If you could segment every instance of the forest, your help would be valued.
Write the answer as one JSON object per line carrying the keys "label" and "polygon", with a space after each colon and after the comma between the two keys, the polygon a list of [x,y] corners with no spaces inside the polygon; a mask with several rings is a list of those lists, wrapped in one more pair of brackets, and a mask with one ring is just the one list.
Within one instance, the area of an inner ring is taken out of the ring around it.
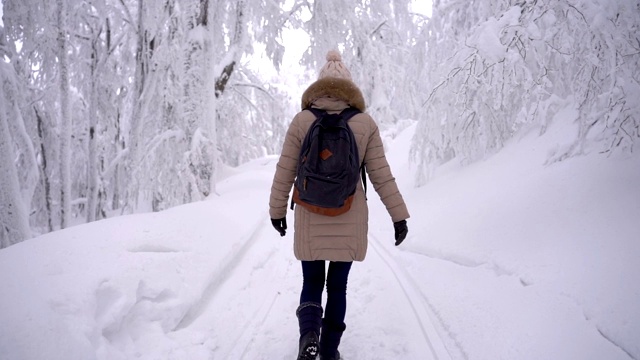
{"label": "forest", "polygon": [[[416,121],[418,126],[411,144],[411,161],[418,169],[415,187],[426,184],[435,168],[455,158],[466,165],[498,153],[507,141],[526,131],[544,132],[560,113],[572,115],[576,133],[547,157],[550,164],[597,152],[605,158],[638,151],[640,136],[640,2],[625,0],[433,0],[431,16],[412,12],[412,1],[268,0],[4,0],[0,36],[0,248],[67,227],[125,214],[162,210],[215,196],[217,174],[226,167],[234,167],[266,155],[277,155],[289,122],[299,108],[300,93],[286,84],[292,81],[303,87],[311,83],[328,49],[340,50],[367,102],[367,108],[387,137]],[[282,65],[288,44],[282,40],[286,30],[303,30],[310,42],[299,61],[311,75],[292,80]],[[267,78],[248,64],[263,53],[280,75]]]}

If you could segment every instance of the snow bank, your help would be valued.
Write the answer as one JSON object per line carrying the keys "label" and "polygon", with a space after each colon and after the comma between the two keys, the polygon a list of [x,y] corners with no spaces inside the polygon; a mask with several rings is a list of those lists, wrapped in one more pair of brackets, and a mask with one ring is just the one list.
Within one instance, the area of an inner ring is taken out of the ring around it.
{"label": "snow bank", "polygon": [[[212,287],[224,281],[235,260],[255,242],[254,232],[265,222],[268,199],[264,188],[269,186],[274,166],[272,160],[262,159],[253,163],[253,171],[241,173],[218,184],[219,197],[157,213],[123,216],[74,227],[45,235],[2,250],[0,254],[0,270],[4,276],[0,283],[4,295],[0,297],[0,351],[3,359],[126,359],[143,354],[163,354],[169,358],[175,344],[168,335],[186,326],[197,317]],[[163,341],[137,340],[147,338],[156,333]]]}
{"label": "snow bank", "polygon": [[[453,161],[440,169],[434,180],[423,187],[412,191],[403,184],[412,217],[403,259],[418,276],[420,286],[431,302],[449,336],[456,339],[449,344],[470,359],[502,358],[507,359],[576,358],[585,359],[640,358],[640,347],[636,337],[640,330],[640,308],[635,304],[640,294],[640,244],[638,240],[640,212],[640,158],[637,154],[608,157],[597,153],[547,165],[547,158],[566,143],[567,135],[577,130],[572,123],[559,121],[540,138],[534,131],[511,143],[501,152],[485,161],[461,168]],[[405,148],[398,153],[392,152],[397,164],[406,157]],[[398,140],[406,145],[409,137]]]}

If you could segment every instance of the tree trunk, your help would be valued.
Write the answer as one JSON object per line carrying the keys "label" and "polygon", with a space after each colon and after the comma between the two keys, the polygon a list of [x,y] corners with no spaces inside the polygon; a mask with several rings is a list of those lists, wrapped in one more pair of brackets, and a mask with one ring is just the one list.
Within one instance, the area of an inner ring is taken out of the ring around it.
{"label": "tree trunk", "polygon": [[49,170],[47,156],[48,151],[45,145],[46,141],[45,137],[43,119],[35,106],[34,107],[34,111],[36,116],[38,137],[40,138],[40,156],[42,164],[40,168],[45,195],[44,193],[45,200],[44,198],[47,220],[47,229],[50,233],[54,228],[53,224],[52,203],[53,203],[51,191],[51,180],[49,174]]}
{"label": "tree trunk", "polygon": [[142,100],[145,82],[146,57],[145,50],[145,30],[143,22],[144,0],[138,0],[138,13],[136,59],[136,68],[134,78],[134,88],[132,102],[133,102],[131,119],[130,120],[131,126],[129,134],[129,162],[128,175],[131,180],[127,188],[126,201],[133,210],[137,207],[139,184],[138,175],[139,161],[141,142],[141,129],[143,109],[142,108]]}
{"label": "tree trunk", "polygon": [[98,192],[98,176],[97,145],[97,103],[97,98],[96,94],[97,80],[96,70],[98,62],[97,39],[92,42],[91,65],[91,82],[89,110],[89,128],[88,151],[88,157],[87,182],[88,186],[87,193],[87,200],[86,217],[88,223],[96,220]]}
{"label": "tree trunk", "polygon": [[4,96],[0,96],[0,249],[30,238],[30,229],[28,215],[28,210],[22,200],[17,171],[14,162],[14,149],[9,130],[6,114],[5,101]]}
{"label": "tree trunk", "polygon": [[[214,74],[209,70],[209,76],[214,77],[213,81],[209,81],[210,84],[214,84],[213,91],[215,98],[210,98],[207,102],[208,109],[207,114],[213,114],[213,117],[208,119],[208,126],[212,143],[211,148],[212,169],[209,181],[210,193],[216,193],[216,181],[218,165],[218,152],[217,129],[216,122],[221,115],[218,110],[217,101],[219,97],[223,94],[237,62],[242,55],[242,45],[244,41],[245,12],[246,0],[241,0],[236,3],[236,21],[233,34],[232,43],[230,47],[231,56],[229,61],[224,67],[220,75]],[[212,52],[212,45],[210,40],[206,49]],[[209,27],[208,32],[211,33],[213,27]],[[210,4],[207,11],[212,11]],[[214,37],[210,34],[209,38]]]}
{"label": "tree trunk", "polygon": [[58,32],[58,36],[57,40],[58,44],[59,78],[60,98],[60,170],[61,206],[60,210],[61,214],[61,228],[65,228],[70,225],[71,205],[71,157],[70,148],[72,125],[72,120],[70,116],[69,85],[68,62],[66,29],[67,27],[67,9],[65,0],[57,0],[58,10],[57,18]]}

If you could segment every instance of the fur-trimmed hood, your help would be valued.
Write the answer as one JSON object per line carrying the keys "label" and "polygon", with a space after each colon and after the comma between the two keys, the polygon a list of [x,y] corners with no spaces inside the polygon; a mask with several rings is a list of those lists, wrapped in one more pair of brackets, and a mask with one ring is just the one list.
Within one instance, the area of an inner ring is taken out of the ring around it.
{"label": "fur-trimmed hood", "polygon": [[328,97],[344,101],[363,112],[366,110],[364,98],[361,91],[352,81],[345,79],[330,77],[326,77],[316,81],[308,87],[303,94],[301,108],[305,109],[312,105],[317,100],[321,98]]}

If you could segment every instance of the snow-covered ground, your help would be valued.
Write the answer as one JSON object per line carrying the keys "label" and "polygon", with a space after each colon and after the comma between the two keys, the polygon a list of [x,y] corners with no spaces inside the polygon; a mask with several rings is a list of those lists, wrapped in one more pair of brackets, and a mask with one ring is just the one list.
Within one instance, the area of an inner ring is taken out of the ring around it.
{"label": "snow-covered ground", "polygon": [[[394,248],[392,223],[374,192],[370,192],[370,247],[366,261],[354,264],[349,280],[347,326],[341,349],[344,359],[640,359],[640,156],[593,154],[545,166],[547,157],[565,143],[570,126],[553,127],[544,136],[525,134],[489,159],[462,168],[454,163],[439,168],[431,182],[418,189],[412,187],[413,171],[408,162],[409,143],[415,127],[410,127],[389,144],[388,156],[412,215],[405,244]],[[219,196],[162,212],[118,217],[44,235],[0,251],[0,359],[294,359],[297,348],[297,322],[295,315],[301,281],[300,266],[292,254],[292,233],[282,239],[271,227],[267,214],[268,194],[276,160],[275,156],[254,161],[235,170],[218,184]]]}

